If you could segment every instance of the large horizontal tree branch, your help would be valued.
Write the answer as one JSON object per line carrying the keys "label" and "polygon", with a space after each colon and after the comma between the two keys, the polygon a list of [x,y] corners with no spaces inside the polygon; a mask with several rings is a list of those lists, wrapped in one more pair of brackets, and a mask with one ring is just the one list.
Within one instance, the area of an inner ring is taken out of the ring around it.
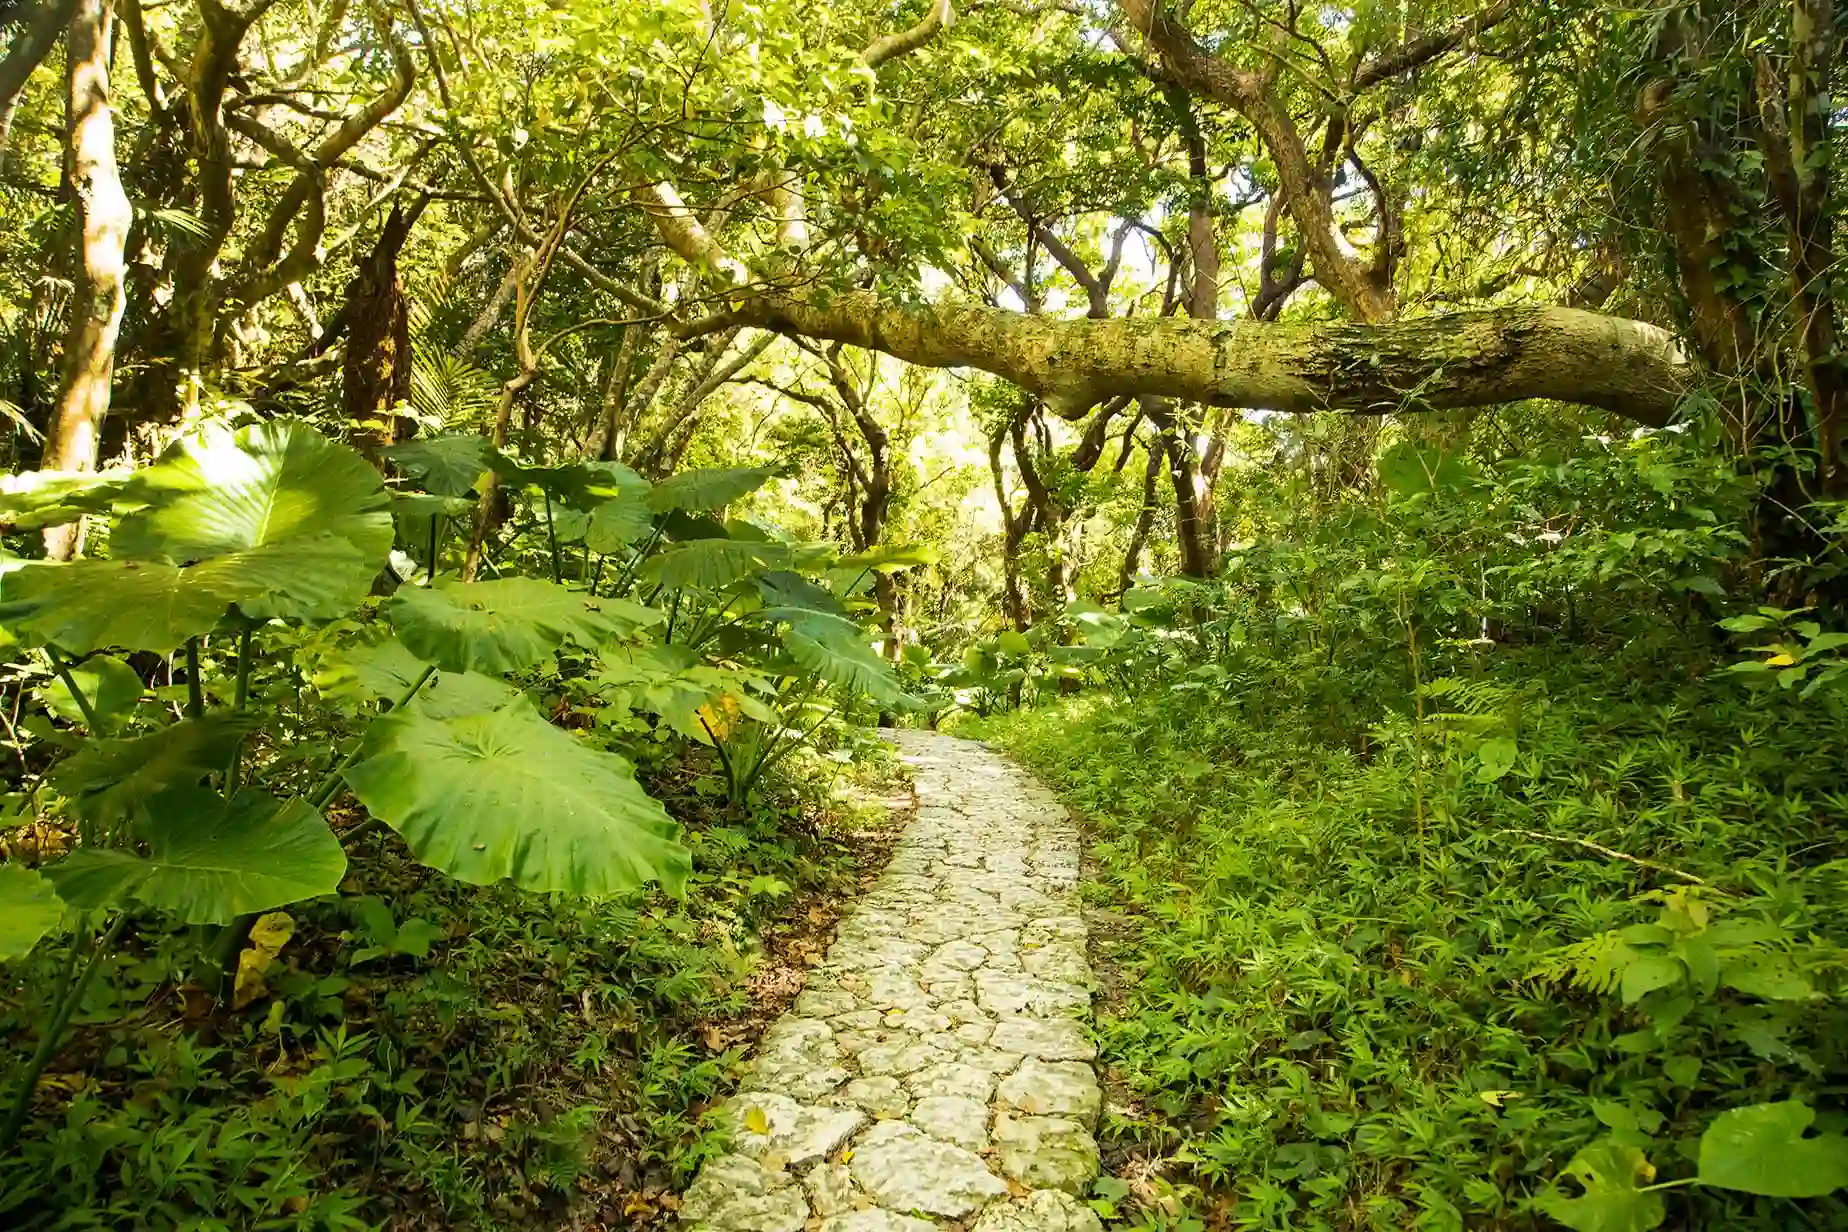
{"label": "large horizontal tree branch", "polygon": [[1385,324],[1282,324],[1254,321],[1212,322],[1177,319],[1054,320],[973,304],[908,306],[861,291],[809,298],[764,291],[746,298],[730,322],[877,350],[922,367],[976,367],[1046,398],[1062,416],[1078,418],[1099,401],[1125,395],[1159,395],[1216,406],[1295,412],[1334,410],[1371,414],[1489,405],[1530,398],[1545,398],[1603,408],[1652,427],[1669,422],[1692,376],[1672,335],[1647,323],[1560,307],[1512,307]]}
{"label": "large horizontal tree branch", "polygon": [[954,21],[951,0],[930,0],[928,11],[922,19],[912,27],[874,40],[861,53],[862,62],[869,68],[874,69],[889,61],[909,54],[921,48]]}

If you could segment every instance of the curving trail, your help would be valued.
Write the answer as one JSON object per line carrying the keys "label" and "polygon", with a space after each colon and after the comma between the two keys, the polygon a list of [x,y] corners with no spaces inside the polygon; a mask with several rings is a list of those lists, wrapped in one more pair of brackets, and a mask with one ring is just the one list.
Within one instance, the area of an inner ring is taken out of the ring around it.
{"label": "curving trail", "polygon": [[1084,927],[1073,897],[1079,874],[1078,829],[1047,790],[980,744],[927,732],[892,733],[915,776],[918,810],[878,883],[840,927],[827,956],[792,1009],[765,1034],[741,1091],[725,1107],[734,1152],[710,1161],[682,1197],[682,1227],[725,1232],[921,1232],[954,1225],[978,1232],[1097,1232],[1099,1219],[1073,1195],[1087,1194],[1099,1164],[1093,1132],[1101,1101],[1087,1028],[1091,996]]}

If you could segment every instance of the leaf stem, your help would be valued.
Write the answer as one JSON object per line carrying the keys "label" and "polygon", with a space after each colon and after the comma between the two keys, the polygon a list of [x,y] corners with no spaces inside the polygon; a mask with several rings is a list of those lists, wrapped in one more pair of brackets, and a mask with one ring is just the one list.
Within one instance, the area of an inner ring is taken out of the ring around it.
{"label": "leaf stem", "polygon": [[562,572],[551,496],[549,490],[541,489],[545,504],[546,524],[548,535],[553,580],[555,584],[562,584]]}
{"label": "leaf stem", "polygon": [[22,1073],[14,1101],[4,1124],[0,1126],[0,1157],[9,1153],[16,1142],[27,1118],[39,1078],[55,1055],[71,1018],[103,956],[108,952],[127,921],[128,913],[123,911],[93,949],[81,972],[77,975],[77,963],[89,934],[87,930],[74,939],[64,965],[53,1001],[53,1012],[36,1049]]}
{"label": "leaf stem", "polygon": [[198,638],[196,636],[187,640],[186,650],[188,673],[188,696],[187,717],[197,720],[203,718],[204,710]]}
{"label": "leaf stem", "polygon": [[433,585],[438,572],[438,560],[440,528],[444,519],[442,514],[433,514],[431,520],[429,540],[428,583]]}
{"label": "leaf stem", "polygon": [[[255,622],[245,618],[239,633],[234,704],[234,711],[243,712],[247,707],[249,688],[249,678],[252,665],[251,646]],[[234,743],[226,773],[226,795],[236,795],[240,782],[246,737],[240,734]]]}
{"label": "leaf stem", "polygon": [[[309,798],[310,802],[317,811],[323,810],[339,792],[344,771],[357,760],[364,745],[363,733],[361,738],[356,740],[352,748],[326,775]],[[392,705],[391,710],[396,711],[409,703],[438,670],[434,665],[427,665],[422,673]]]}
{"label": "leaf stem", "polygon": [[103,735],[96,711],[75,680],[70,670],[70,664],[56,648],[48,645],[46,651],[54,670],[72,696],[93,735],[99,737]]}

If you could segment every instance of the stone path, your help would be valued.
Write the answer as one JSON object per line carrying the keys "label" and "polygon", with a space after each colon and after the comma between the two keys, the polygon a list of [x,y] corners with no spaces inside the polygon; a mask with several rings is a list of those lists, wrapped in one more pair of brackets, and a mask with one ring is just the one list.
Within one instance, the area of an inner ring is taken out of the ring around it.
{"label": "stone path", "polygon": [[723,1109],[733,1152],[711,1160],[682,1197],[681,1227],[700,1232],[906,1232],[965,1227],[972,1232],[1098,1232],[1099,1220],[1081,1201],[1099,1167],[1094,1128],[1101,1102],[1087,1029],[1091,999],[1083,923],[1072,898],[1081,858],[1076,827],[1048,791],[982,745],[928,732],[899,730],[894,736],[915,774],[918,809],[883,876],[848,918],[792,1009],[765,1034],[742,1089]]}

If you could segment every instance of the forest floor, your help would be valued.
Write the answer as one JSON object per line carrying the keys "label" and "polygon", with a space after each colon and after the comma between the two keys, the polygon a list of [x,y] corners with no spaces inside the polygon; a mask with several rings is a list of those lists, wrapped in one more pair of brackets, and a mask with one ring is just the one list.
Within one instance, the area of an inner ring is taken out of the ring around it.
{"label": "forest floor", "polygon": [[[245,1219],[287,1228],[644,1227],[673,1221],[673,1195],[712,1150],[704,1127],[711,1107],[733,1089],[746,1051],[795,998],[836,922],[883,868],[910,815],[912,793],[894,758],[879,754],[847,765],[821,759],[804,771],[800,794],[784,792],[742,817],[724,813],[697,763],[664,766],[650,784],[686,823],[697,864],[688,896],[597,902],[461,884],[428,872],[382,830],[359,838],[345,894],[291,909],[293,932],[260,983],[240,990],[238,1007],[219,1006],[192,980],[188,934],[150,931],[105,965],[73,1038],[47,1074],[19,1153],[0,1161],[0,1227],[246,1226]],[[0,1069],[32,1038],[10,1028],[32,1010],[25,974],[0,991]]]}
{"label": "forest floor", "polygon": [[1098,1149],[1092,1134],[1101,1105],[1087,1026],[1091,999],[1085,926],[1074,901],[1080,862],[1077,828],[1053,797],[1021,770],[979,745],[932,732],[895,733],[916,778],[918,809],[883,876],[845,921],[790,1012],[766,1034],[740,1091],[721,1112],[730,1150],[709,1161],[680,1204],[682,1221],[722,1232],[798,1232],[818,1219],[821,1232],[926,1232],[936,1219],[962,1221],[980,1232],[1080,1232],[1100,1226],[1094,1212],[1080,1201],[1098,1172]]}

